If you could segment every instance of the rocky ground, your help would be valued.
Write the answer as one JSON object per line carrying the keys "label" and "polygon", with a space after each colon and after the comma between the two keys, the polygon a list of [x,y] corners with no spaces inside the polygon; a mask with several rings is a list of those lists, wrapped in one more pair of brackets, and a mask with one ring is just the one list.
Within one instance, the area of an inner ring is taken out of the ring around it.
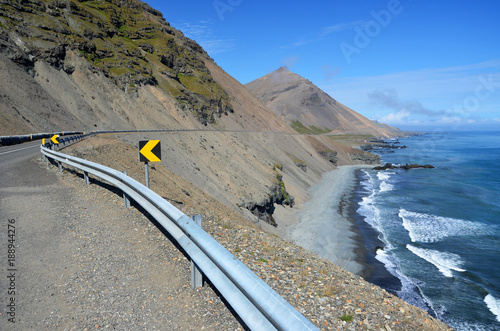
{"label": "rocky ground", "polygon": [[[71,235],[67,245],[73,260],[71,270],[56,278],[50,288],[58,303],[53,310],[36,323],[38,329],[95,329],[99,328],[122,329],[192,329],[233,330],[242,328],[237,319],[209,285],[196,291],[189,287],[189,261],[136,206],[125,210],[119,193],[95,180],[89,187],[84,187],[81,175],[70,170],[57,174],[72,190],[72,195],[64,195],[60,203],[68,209],[62,227]],[[423,311],[308,251],[276,236],[266,233],[231,210],[198,190],[186,181],[164,169],[154,169],[151,174],[152,178],[159,178],[162,173],[170,179],[165,183],[152,182],[152,188],[188,215],[203,214],[203,228],[322,330],[445,330],[449,328]]]}

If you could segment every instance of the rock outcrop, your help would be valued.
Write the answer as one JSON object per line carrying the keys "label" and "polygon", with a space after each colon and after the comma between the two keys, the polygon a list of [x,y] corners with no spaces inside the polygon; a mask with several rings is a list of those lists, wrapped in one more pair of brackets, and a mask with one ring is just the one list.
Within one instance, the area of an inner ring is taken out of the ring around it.
{"label": "rock outcrop", "polygon": [[[258,217],[258,220],[262,220],[271,225],[277,227],[278,225],[274,219],[273,214],[275,210],[275,204],[284,205],[288,206],[291,208],[293,207],[295,202],[295,198],[287,192],[285,185],[283,181],[283,177],[275,166],[275,169],[274,169],[276,177],[274,181],[274,185],[270,188],[270,192],[268,195],[268,197],[257,203],[253,202],[246,203],[244,207],[250,211],[250,212]],[[282,166],[280,169],[282,170]]]}
{"label": "rock outcrop", "polygon": [[349,154],[354,163],[359,164],[364,164],[369,165],[380,164],[381,158],[379,155],[375,155],[370,153],[365,152],[363,153]]}
{"label": "rock outcrop", "polygon": [[379,170],[398,169],[403,169],[407,170],[420,168],[431,169],[436,168],[433,166],[428,164],[424,165],[415,164],[395,165],[391,163],[386,163],[386,164],[382,166],[378,166],[373,168],[375,170]]}
{"label": "rock outcrop", "polygon": [[319,154],[334,165],[337,166],[338,158],[338,152],[330,150],[326,150],[324,151],[320,151]]}

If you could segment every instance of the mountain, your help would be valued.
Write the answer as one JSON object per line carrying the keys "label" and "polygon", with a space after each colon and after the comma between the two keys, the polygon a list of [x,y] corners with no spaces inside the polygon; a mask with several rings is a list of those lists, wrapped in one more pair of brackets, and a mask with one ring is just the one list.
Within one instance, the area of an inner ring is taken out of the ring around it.
{"label": "mountain", "polygon": [[281,67],[277,70],[244,85],[278,116],[282,118],[295,129],[300,132],[324,133],[332,131],[353,134],[365,134],[388,137],[402,134],[398,129],[371,121],[360,114],[338,102],[308,80],[292,72],[285,67]]}
{"label": "mountain", "polygon": [[[168,155],[157,167],[163,167],[190,182],[192,186],[248,220],[262,224],[261,219],[274,225],[291,223],[296,218],[291,205],[300,207],[308,198],[308,188],[320,180],[321,176],[338,165],[376,163],[380,160],[358,149],[345,146],[325,136],[301,136],[242,85],[221,69],[198,44],[170,25],[159,11],[138,0],[79,1],[75,0],[8,0],[0,3],[0,136],[42,132],[80,130],[167,129],[209,130],[192,132],[124,134],[108,134],[105,139],[96,137],[74,147],[74,154],[117,168],[138,166],[136,146],[139,139],[161,139],[163,155]],[[182,207],[196,195],[185,195]],[[122,146],[121,152],[116,152],[117,145]]]}
{"label": "mountain", "polygon": [[[2,82],[9,82],[0,86],[0,91],[5,97],[0,100],[0,104],[5,114],[3,130],[55,128],[143,128],[175,122],[165,114],[155,114],[139,111],[143,103],[140,99],[161,90],[167,95],[168,106],[193,116],[204,125],[216,122],[218,118],[233,111],[228,93],[215,82],[204,62],[209,56],[198,44],[170,26],[159,11],[140,1],[130,0],[90,1],[13,1],[2,1],[0,8],[0,64],[2,68]],[[31,86],[30,90],[23,89],[24,85]],[[29,75],[19,75],[22,70]],[[30,98],[25,97],[34,89]],[[148,105],[153,109],[158,105]]]}

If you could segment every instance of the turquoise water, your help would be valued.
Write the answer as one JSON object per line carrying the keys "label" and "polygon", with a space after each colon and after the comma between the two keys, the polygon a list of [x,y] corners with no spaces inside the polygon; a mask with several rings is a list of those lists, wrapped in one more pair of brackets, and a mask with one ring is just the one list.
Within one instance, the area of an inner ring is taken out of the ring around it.
{"label": "turquoise water", "polygon": [[383,161],[398,164],[413,163],[434,165],[436,169],[388,170],[384,171],[364,170],[359,174],[361,182],[357,192],[359,200],[356,211],[367,224],[376,231],[384,249],[376,252],[375,259],[400,281],[396,286],[392,282],[391,289],[407,301],[427,310],[433,315],[458,330],[500,330],[500,170],[500,132],[454,132],[416,136],[398,140],[401,144],[409,147],[405,149],[383,149],[373,151],[381,155]]}

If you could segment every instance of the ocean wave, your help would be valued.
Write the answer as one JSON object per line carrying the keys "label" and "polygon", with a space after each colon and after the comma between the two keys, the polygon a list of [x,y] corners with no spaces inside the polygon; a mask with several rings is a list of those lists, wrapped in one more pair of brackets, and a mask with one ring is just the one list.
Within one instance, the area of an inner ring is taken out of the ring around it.
{"label": "ocean wave", "polygon": [[398,292],[398,296],[405,301],[424,310],[430,310],[436,314],[432,301],[424,295],[420,289],[419,281],[413,279],[403,274],[399,267],[399,262],[397,261],[397,257],[390,252],[392,248],[389,243],[384,250],[377,250],[375,258],[383,264],[390,274],[399,279],[401,283],[401,288]]}
{"label": "ocean wave", "polygon": [[393,185],[386,182],[387,181],[382,181],[380,184],[380,191],[383,192],[390,191],[394,189],[394,187]]}
{"label": "ocean wave", "polygon": [[403,220],[403,226],[409,233],[412,242],[422,242],[426,243],[438,241],[446,237],[455,236],[467,236],[485,234],[489,233],[488,229],[485,225],[475,222],[427,214],[408,211],[404,209],[400,209],[398,216]]}
{"label": "ocean wave", "polygon": [[366,223],[367,223],[376,230],[384,237],[385,236],[385,232],[380,222],[380,210],[373,204],[374,200],[373,195],[369,195],[371,196],[361,198],[363,199],[359,203],[359,208],[355,211],[363,217]]}
{"label": "ocean wave", "polygon": [[377,176],[380,181],[384,181],[388,180],[391,176],[389,176],[395,174],[395,172],[389,172],[379,171],[377,174]]}
{"label": "ocean wave", "polygon": [[380,181],[380,192],[384,192],[393,190],[394,188],[394,186],[388,182],[391,177],[391,175],[395,174],[395,172],[391,172],[381,171],[377,173],[377,177]]}
{"label": "ocean wave", "polygon": [[443,275],[447,277],[453,277],[452,270],[463,272],[466,270],[461,268],[464,262],[459,255],[451,253],[437,251],[428,249],[418,248],[409,244],[405,247],[416,255],[425,260],[436,266]]}
{"label": "ocean wave", "polygon": [[500,322],[500,300],[498,299],[497,299],[490,294],[488,294],[485,298],[484,300],[488,307],[491,312],[495,315],[497,320]]}

